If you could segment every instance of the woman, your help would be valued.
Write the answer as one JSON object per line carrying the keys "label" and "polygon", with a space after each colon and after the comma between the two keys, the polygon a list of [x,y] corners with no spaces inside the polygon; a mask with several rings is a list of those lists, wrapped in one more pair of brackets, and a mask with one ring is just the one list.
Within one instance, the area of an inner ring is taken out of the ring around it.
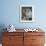
{"label": "woman", "polygon": [[24,8],[23,11],[22,19],[25,20],[32,20],[32,12],[31,8]]}

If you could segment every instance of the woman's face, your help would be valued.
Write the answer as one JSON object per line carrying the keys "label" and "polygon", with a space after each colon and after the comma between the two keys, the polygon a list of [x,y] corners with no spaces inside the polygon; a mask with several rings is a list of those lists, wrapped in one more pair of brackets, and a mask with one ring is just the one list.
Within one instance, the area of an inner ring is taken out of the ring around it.
{"label": "woman's face", "polygon": [[28,17],[32,17],[32,13],[31,9],[27,8],[26,10],[25,8],[25,16]]}

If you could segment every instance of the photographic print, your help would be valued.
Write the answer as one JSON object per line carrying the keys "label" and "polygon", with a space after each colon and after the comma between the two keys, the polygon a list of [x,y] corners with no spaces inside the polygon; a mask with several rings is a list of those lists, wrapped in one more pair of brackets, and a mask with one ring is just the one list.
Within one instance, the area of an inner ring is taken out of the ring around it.
{"label": "photographic print", "polygon": [[23,22],[30,22],[34,21],[34,9],[33,5],[21,5],[20,8],[20,21]]}

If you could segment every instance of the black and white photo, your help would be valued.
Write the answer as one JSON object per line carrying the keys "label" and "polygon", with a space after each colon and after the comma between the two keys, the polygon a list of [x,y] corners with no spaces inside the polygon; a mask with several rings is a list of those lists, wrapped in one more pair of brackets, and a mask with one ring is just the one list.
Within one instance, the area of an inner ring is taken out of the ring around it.
{"label": "black and white photo", "polygon": [[23,22],[32,22],[34,17],[34,9],[32,5],[21,5],[20,8],[20,21]]}

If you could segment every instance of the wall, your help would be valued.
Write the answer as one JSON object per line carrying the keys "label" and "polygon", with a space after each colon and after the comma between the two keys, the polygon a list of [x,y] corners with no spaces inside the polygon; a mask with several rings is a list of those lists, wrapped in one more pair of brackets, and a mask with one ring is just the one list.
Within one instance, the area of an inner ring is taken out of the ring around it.
{"label": "wall", "polygon": [[[10,24],[12,24],[17,28],[25,28],[34,27],[38,27],[40,24],[41,27],[45,27],[46,29],[46,20],[45,22],[46,18],[46,7],[45,3],[46,5],[46,0],[2,0],[0,1],[1,3],[1,9],[0,22],[0,26],[1,24],[6,26]],[[19,12],[20,8],[19,10],[20,6],[21,5],[34,5],[35,8],[33,9],[35,10],[34,14],[35,18],[35,22],[27,23],[21,23],[19,19],[19,15],[20,11]]]}

